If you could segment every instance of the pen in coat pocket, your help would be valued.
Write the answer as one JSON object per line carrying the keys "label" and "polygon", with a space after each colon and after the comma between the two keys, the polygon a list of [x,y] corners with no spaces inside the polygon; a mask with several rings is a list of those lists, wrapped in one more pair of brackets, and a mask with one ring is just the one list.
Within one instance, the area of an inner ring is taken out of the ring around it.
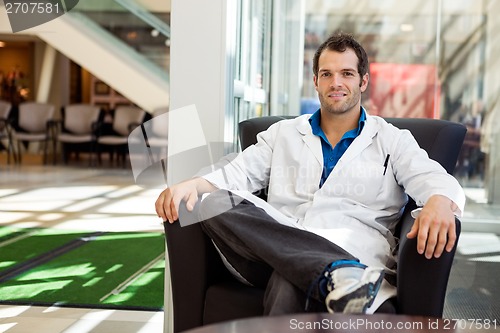
{"label": "pen in coat pocket", "polygon": [[386,158],[385,159],[384,166],[384,170],[383,175],[387,174],[386,173],[387,167],[389,162],[390,154],[387,154]]}

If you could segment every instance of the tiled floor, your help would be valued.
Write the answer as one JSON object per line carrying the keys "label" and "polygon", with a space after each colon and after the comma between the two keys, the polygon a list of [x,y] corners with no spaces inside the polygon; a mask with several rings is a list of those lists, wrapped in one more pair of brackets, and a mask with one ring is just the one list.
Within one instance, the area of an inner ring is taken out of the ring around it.
{"label": "tiled floor", "polygon": [[[148,231],[161,232],[162,227],[154,212],[154,201],[162,185],[155,189],[135,185],[131,170],[105,167],[99,169],[80,166],[9,166],[0,163],[0,225],[9,225],[21,227],[43,227],[97,231]],[[445,308],[445,318],[500,319],[499,307],[500,293],[496,277],[500,264],[500,240],[497,235],[481,230],[483,232],[463,232],[449,283]],[[124,333],[163,333],[164,323],[163,312],[124,311],[51,307],[9,306],[0,306],[0,332],[17,333],[101,333],[119,332]],[[467,189],[469,199],[464,222],[466,230],[475,230],[474,223],[479,222],[495,223],[499,212],[498,207],[481,204],[483,193],[474,189]]]}
{"label": "tiled floor", "polygon": [[500,285],[498,282],[498,273],[500,270],[500,236],[490,233],[482,233],[464,232],[461,237],[449,280],[445,302],[444,316],[448,318],[463,319],[494,320],[500,323]]}
{"label": "tiled floor", "polygon": [[[154,211],[154,201],[160,190],[136,186],[130,169],[109,168],[95,169],[82,167],[42,166],[12,166],[0,165],[0,224],[21,227],[40,227],[97,231],[143,231],[162,232],[162,226]],[[0,332],[17,333],[87,333],[109,333],[113,332],[128,333],[162,333],[164,328],[164,312],[125,311],[76,308],[21,306],[0,305]]]}
{"label": "tiled floor", "polygon": [[15,333],[82,333],[86,332],[99,333],[112,333],[116,332],[125,333],[159,333],[163,332],[163,312],[120,311],[114,310],[83,309],[77,308],[61,308],[55,307],[51,308],[27,306],[0,306],[0,332]]}

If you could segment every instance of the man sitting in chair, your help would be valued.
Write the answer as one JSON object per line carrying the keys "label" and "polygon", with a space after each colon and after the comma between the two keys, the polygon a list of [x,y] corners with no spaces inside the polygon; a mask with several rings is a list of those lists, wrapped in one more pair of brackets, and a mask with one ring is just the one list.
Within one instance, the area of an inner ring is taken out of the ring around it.
{"label": "man sitting in chair", "polygon": [[[364,49],[351,35],[340,33],[330,36],[316,51],[313,61],[314,81],[321,105],[317,112],[278,122],[258,135],[258,143],[247,148],[220,170],[169,187],[160,194],[155,204],[157,215],[173,224],[178,218],[179,206],[183,202],[189,212],[193,209],[200,195],[209,193],[199,205],[203,231],[212,239],[227,266],[235,276],[246,283],[265,288],[264,312],[270,315],[308,311],[322,311],[352,313],[394,312],[393,300],[396,294],[395,279],[395,250],[398,240],[392,235],[410,195],[420,208],[411,213],[417,218],[407,237],[417,239],[417,252],[429,259],[442,256],[443,251],[452,251],[456,240],[455,215],[461,216],[465,203],[465,195],[459,183],[421,149],[409,131],[398,129],[379,117],[368,115],[361,105],[361,95],[367,88],[369,80],[367,55]],[[243,193],[252,193],[268,186],[268,202]],[[229,196],[236,204],[226,205]]]}

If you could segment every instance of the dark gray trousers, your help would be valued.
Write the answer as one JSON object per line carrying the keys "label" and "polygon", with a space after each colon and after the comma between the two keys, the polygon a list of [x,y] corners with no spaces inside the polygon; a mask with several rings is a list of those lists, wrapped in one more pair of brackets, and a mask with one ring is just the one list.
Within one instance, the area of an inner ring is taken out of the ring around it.
{"label": "dark gray trousers", "polygon": [[[326,311],[317,286],[318,279],[326,267],[334,261],[343,259],[358,260],[338,246],[324,238],[313,233],[280,224],[272,218],[262,209],[249,202],[220,189],[212,193],[203,200],[200,209],[203,230],[209,236],[226,259],[246,280],[255,286],[266,288],[266,294],[264,304],[266,314],[275,314],[301,312],[305,310],[306,299],[310,297],[311,311]],[[228,206],[228,198],[232,198],[230,202],[238,204]]]}

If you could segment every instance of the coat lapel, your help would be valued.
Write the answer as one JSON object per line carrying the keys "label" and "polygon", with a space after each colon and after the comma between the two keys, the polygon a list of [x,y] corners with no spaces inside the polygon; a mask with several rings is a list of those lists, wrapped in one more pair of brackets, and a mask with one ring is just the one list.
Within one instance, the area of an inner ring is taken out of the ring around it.
{"label": "coat lapel", "polygon": [[307,118],[304,119],[306,120],[297,125],[297,130],[302,136],[302,140],[311,151],[321,166],[323,165],[323,161],[322,150],[320,141],[319,137],[315,136],[312,132],[311,126]]}

